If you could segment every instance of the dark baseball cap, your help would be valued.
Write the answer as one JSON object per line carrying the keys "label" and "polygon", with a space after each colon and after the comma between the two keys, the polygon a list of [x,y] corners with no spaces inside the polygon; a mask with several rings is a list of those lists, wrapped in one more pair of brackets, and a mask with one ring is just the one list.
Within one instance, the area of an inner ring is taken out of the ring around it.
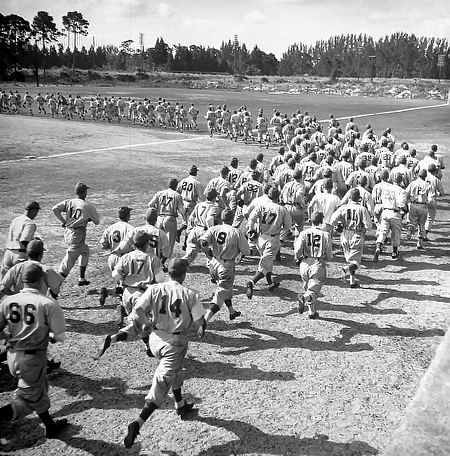
{"label": "dark baseball cap", "polygon": [[127,206],[121,206],[118,211],[119,217],[120,218],[122,218],[128,215],[133,209]]}
{"label": "dark baseball cap", "polygon": [[174,178],[170,178],[168,184],[169,188],[174,189],[176,189],[178,185],[178,179]]}
{"label": "dark baseball cap", "polygon": [[75,186],[75,193],[78,194],[84,193],[89,187],[85,184],[81,182],[78,182]]}
{"label": "dark baseball cap", "polygon": [[273,187],[269,190],[268,195],[268,197],[272,200],[277,200],[279,198],[280,194],[279,190],[277,188]]}
{"label": "dark baseball cap", "polygon": [[26,250],[28,254],[37,253],[41,253],[45,251],[44,244],[42,240],[32,240],[32,241],[28,243]]}
{"label": "dark baseball cap", "polygon": [[140,230],[134,233],[133,240],[134,245],[138,246],[142,246],[143,245],[150,240],[149,235],[146,231]]}
{"label": "dark baseball cap", "polygon": [[212,200],[218,196],[217,190],[214,187],[206,192],[206,196],[207,200]]}
{"label": "dark baseball cap", "polygon": [[198,171],[198,167],[194,164],[195,165],[192,165],[190,169],[190,173],[196,172]]}
{"label": "dark baseball cap", "polygon": [[225,209],[222,213],[222,218],[223,222],[232,222],[234,219],[234,213],[233,211],[229,209]]}
{"label": "dark baseball cap", "polygon": [[262,153],[258,153],[257,157],[255,158],[259,161],[262,161],[264,157],[264,154]]}
{"label": "dark baseball cap", "polygon": [[26,203],[25,208],[26,210],[30,210],[35,209],[40,210],[41,208],[38,202],[34,201],[31,201]]}
{"label": "dark baseball cap", "polygon": [[319,211],[312,214],[311,218],[311,222],[315,225],[319,225],[319,224],[323,223],[324,217],[324,216],[323,212]]}
{"label": "dark baseball cap", "polygon": [[44,274],[42,268],[39,264],[32,262],[26,262],[23,268],[22,273],[22,281],[25,283],[33,283],[38,281]]}
{"label": "dark baseball cap", "polygon": [[168,273],[171,275],[176,276],[180,276],[186,273],[188,269],[189,266],[187,260],[180,258],[175,258],[170,261],[168,265]]}

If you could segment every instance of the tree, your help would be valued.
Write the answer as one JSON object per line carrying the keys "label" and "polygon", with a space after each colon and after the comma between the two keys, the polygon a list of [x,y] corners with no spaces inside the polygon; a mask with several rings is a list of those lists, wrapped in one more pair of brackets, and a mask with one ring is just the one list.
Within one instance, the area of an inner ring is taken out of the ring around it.
{"label": "tree", "polygon": [[44,80],[45,82],[46,72],[45,60],[46,52],[46,44],[54,42],[61,36],[61,32],[57,28],[53,18],[48,12],[44,11],[39,11],[33,20],[32,27],[32,34],[36,39],[42,43],[42,56],[43,64]]}
{"label": "tree", "polygon": [[155,67],[164,67],[167,65],[169,58],[170,48],[164,41],[162,37],[156,40],[155,46],[152,52],[152,59],[154,63]]}
{"label": "tree", "polygon": [[64,27],[68,33],[72,33],[74,38],[73,39],[74,44],[73,49],[74,50],[73,55],[72,71],[74,71],[75,65],[75,51],[77,47],[77,38],[79,35],[88,36],[88,30],[89,22],[84,18],[82,14],[76,11],[73,11],[62,17]]}

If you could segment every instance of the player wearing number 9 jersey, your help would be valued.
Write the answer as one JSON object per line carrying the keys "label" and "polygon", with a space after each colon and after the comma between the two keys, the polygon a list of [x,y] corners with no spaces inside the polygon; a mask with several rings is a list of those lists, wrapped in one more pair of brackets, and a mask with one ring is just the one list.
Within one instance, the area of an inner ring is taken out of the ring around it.
{"label": "player wearing number 9 jersey", "polygon": [[299,270],[305,291],[305,294],[299,293],[298,298],[299,303],[298,312],[302,315],[306,303],[308,305],[309,315],[309,319],[317,319],[319,315],[315,308],[318,296],[325,282],[327,274],[326,261],[330,261],[333,255],[331,235],[321,228],[324,219],[324,215],[321,211],[311,214],[312,227],[301,232],[294,244],[294,255],[300,262],[300,266]]}
{"label": "player wearing number 9 jersey", "polygon": [[244,235],[239,229],[232,226],[234,218],[234,212],[226,208],[222,214],[223,223],[219,225],[209,228],[200,240],[202,247],[210,258],[209,267],[212,282],[217,284],[217,288],[205,317],[207,323],[220,309],[225,302],[230,314],[230,321],[242,315],[232,307],[233,286],[235,277],[235,263],[236,257],[240,254],[248,256],[250,253],[250,248],[247,240]]}
{"label": "player wearing number 9 jersey", "polygon": [[[67,277],[79,257],[80,273],[79,286],[88,285],[90,282],[85,279],[85,273],[88,265],[90,249],[86,243],[86,229],[89,222],[93,222],[96,226],[100,223],[100,219],[96,209],[92,204],[86,202],[88,186],[80,182],[75,185],[76,198],[63,201],[53,207],[52,209],[55,215],[60,221],[65,230],[64,238],[68,246],[66,254],[61,263],[59,269],[59,273],[65,278]],[[65,219],[62,215],[62,212],[66,214]]]}
{"label": "player wearing number 9 jersey", "polygon": [[65,419],[55,422],[49,413],[50,401],[48,394],[47,369],[47,349],[49,340],[64,342],[66,326],[63,313],[59,305],[55,300],[42,295],[39,291],[42,286],[43,276],[43,271],[39,263],[27,262],[23,269],[22,279],[25,286],[19,293],[5,298],[0,304],[0,337],[4,328],[8,328],[9,334],[8,347],[8,364],[12,375],[18,379],[18,387],[13,395],[12,403],[0,408],[0,421],[8,421],[17,420],[35,411],[46,426],[46,438],[52,438],[69,423]]}
{"label": "player wearing number 9 jersey", "polygon": [[340,239],[345,259],[348,264],[343,271],[350,274],[350,284],[351,288],[359,288],[359,283],[355,278],[355,273],[361,262],[366,234],[372,228],[372,220],[369,212],[365,207],[360,204],[361,199],[361,195],[358,188],[354,188],[349,193],[349,202],[339,207],[331,217],[330,222],[331,226],[336,226],[340,222],[343,228]]}

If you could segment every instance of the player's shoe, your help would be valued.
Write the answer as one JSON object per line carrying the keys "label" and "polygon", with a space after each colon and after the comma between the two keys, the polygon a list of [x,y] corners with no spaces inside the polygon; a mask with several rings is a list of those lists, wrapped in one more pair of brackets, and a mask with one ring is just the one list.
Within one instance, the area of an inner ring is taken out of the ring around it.
{"label": "player's shoe", "polygon": [[275,260],[278,262],[282,262],[282,259],[280,251],[279,250],[275,257]]}
{"label": "player's shoe", "polygon": [[100,359],[100,358],[106,351],[111,345],[111,337],[109,334],[104,340],[103,344],[101,345],[97,354],[97,358],[95,359]]}
{"label": "player's shoe", "polygon": [[350,284],[350,288],[357,289],[355,288],[360,288],[360,283],[357,281],[356,281],[352,284]]}
{"label": "player's shoe", "polygon": [[381,253],[382,252],[378,249],[376,249],[375,252],[373,259],[373,262],[378,262],[379,258],[379,256]]}
{"label": "player's shoe", "polygon": [[140,429],[139,425],[135,420],[128,425],[128,432],[124,440],[124,445],[127,449],[131,448],[134,443],[136,438],[139,434]]}
{"label": "player's shoe", "polygon": [[55,362],[52,358],[51,360],[47,360],[47,374],[49,374],[55,370],[59,369],[61,365],[61,362]]}
{"label": "player's shoe", "polygon": [[298,314],[301,315],[302,315],[305,309],[305,299],[303,295],[302,294],[298,294]]}
{"label": "player's shoe", "polygon": [[246,290],[246,295],[249,300],[251,300],[253,296],[253,293],[254,285],[252,281],[248,281],[246,285],[247,289]]}
{"label": "player's shoe", "polygon": [[83,280],[80,279],[78,282],[78,286],[88,286],[91,282],[85,279]]}
{"label": "player's shoe", "polygon": [[146,355],[150,358],[154,358],[155,356],[151,350],[152,349],[146,349]]}
{"label": "player's shoe", "polygon": [[60,420],[54,421],[54,424],[50,427],[46,429],[46,438],[51,439],[55,438],[59,432],[60,432],[69,425],[69,423],[67,419],[62,419]]}
{"label": "player's shoe", "polygon": [[418,242],[417,245],[417,249],[420,250],[425,250],[425,247],[421,244],[423,243]]}
{"label": "player's shoe", "polygon": [[185,404],[181,407],[176,410],[178,415],[183,418],[185,416],[194,409],[194,404],[185,402]]}
{"label": "player's shoe", "polygon": [[278,288],[279,288],[280,284],[281,284],[280,280],[276,277],[274,279],[273,277],[273,282],[269,287],[269,291],[273,292],[274,291]]}
{"label": "player's shoe", "polygon": [[318,319],[320,316],[318,312],[316,311],[315,313],[311,314],[308,315],[308,318],[314,320],[314,319]]}
{"label": "player's shoe", "polygon": [[229,315],[230,320],[234,320],[242,315],[240,311],[235,311],[234,313]]}
{"label": "player's shoe", "polygon": [[181,235],[183,230],[182,229],[178,229],[177,232],[176,238],[176,242],[179,243],[181,239]]}
{"label": "player's shoe", "polygon": [[393,252],[391,256],[392,258],[392,259],[396,260],[399,259],[399,253],[397,252]]}
{"label": "player's shoe", "polygon": [[102,287],[100,291],[100,295],[99,302],[100,306],[104,306],[106,301],[106,299],[108,295],[108,291],[106,287]]}
{"label": "player's shoe", "polygon": [[123,287],[119,286],[115,287],[115,294],[119,296],[122,296],[123,294]]}

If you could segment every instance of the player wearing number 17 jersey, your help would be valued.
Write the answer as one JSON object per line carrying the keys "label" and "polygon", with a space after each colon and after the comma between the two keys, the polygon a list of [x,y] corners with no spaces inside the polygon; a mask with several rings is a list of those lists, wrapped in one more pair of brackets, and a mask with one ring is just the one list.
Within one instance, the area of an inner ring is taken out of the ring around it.
{"label": "player wearing number 17 jersey", "polygon": [[294,244],[294,255],[300,262],[300,268],[299,270],[305,291],[304,294],[299,293],[298,298],[299,303],[298,312],[302,314],[304,309],[306,303],[309,311],[309,319],[315,319],[319,317],[315,307],[318,297],[327,277],[327,272],[326,261],[330,261],[333,255],[331,235],[321,228],[325,215],[321,212],[317,212],[311,215],[311,219],[313,226],[301,232]]}
{"label": "player wearing number 17 jersey", "polygon": [[234,309],[232,305],[233,287],[235,276],[235,261],[239,254],[250,255],[250,248],[247,240],[244,235],[239,229],[232,226],[234,218],[234,212],[226,208],[222,213],[222,217],[223,223],[209,228],[200,240],[202,247],[210,258],[209,266],[212,283],[217,283],[217,288],[205,317],[207,323],[220,309],[224,303],[228,307],[230,315],[230,320],[233,320],[242,314]]}
{"label": "player wearing number 17 jersey", "polygon": [[[52,210],[65,229],[64,237],[68,247],[66,254],[59,267],[59,273],[66,278],[80,256],[80,276],[78,284],[80,286],[89,285],[90,282],[86,280],[85,275],[89,260],[89,255],[90,251],[86,241],[86,231],[88,223],[91,222],[97,225],[100,223],[100,218],[94,206],[86,201],[88,186],[80,182],[75,185],[76,198],[63,201],[53,207]],[[62,212],[66,214],[65,219],[62,215]]]}

